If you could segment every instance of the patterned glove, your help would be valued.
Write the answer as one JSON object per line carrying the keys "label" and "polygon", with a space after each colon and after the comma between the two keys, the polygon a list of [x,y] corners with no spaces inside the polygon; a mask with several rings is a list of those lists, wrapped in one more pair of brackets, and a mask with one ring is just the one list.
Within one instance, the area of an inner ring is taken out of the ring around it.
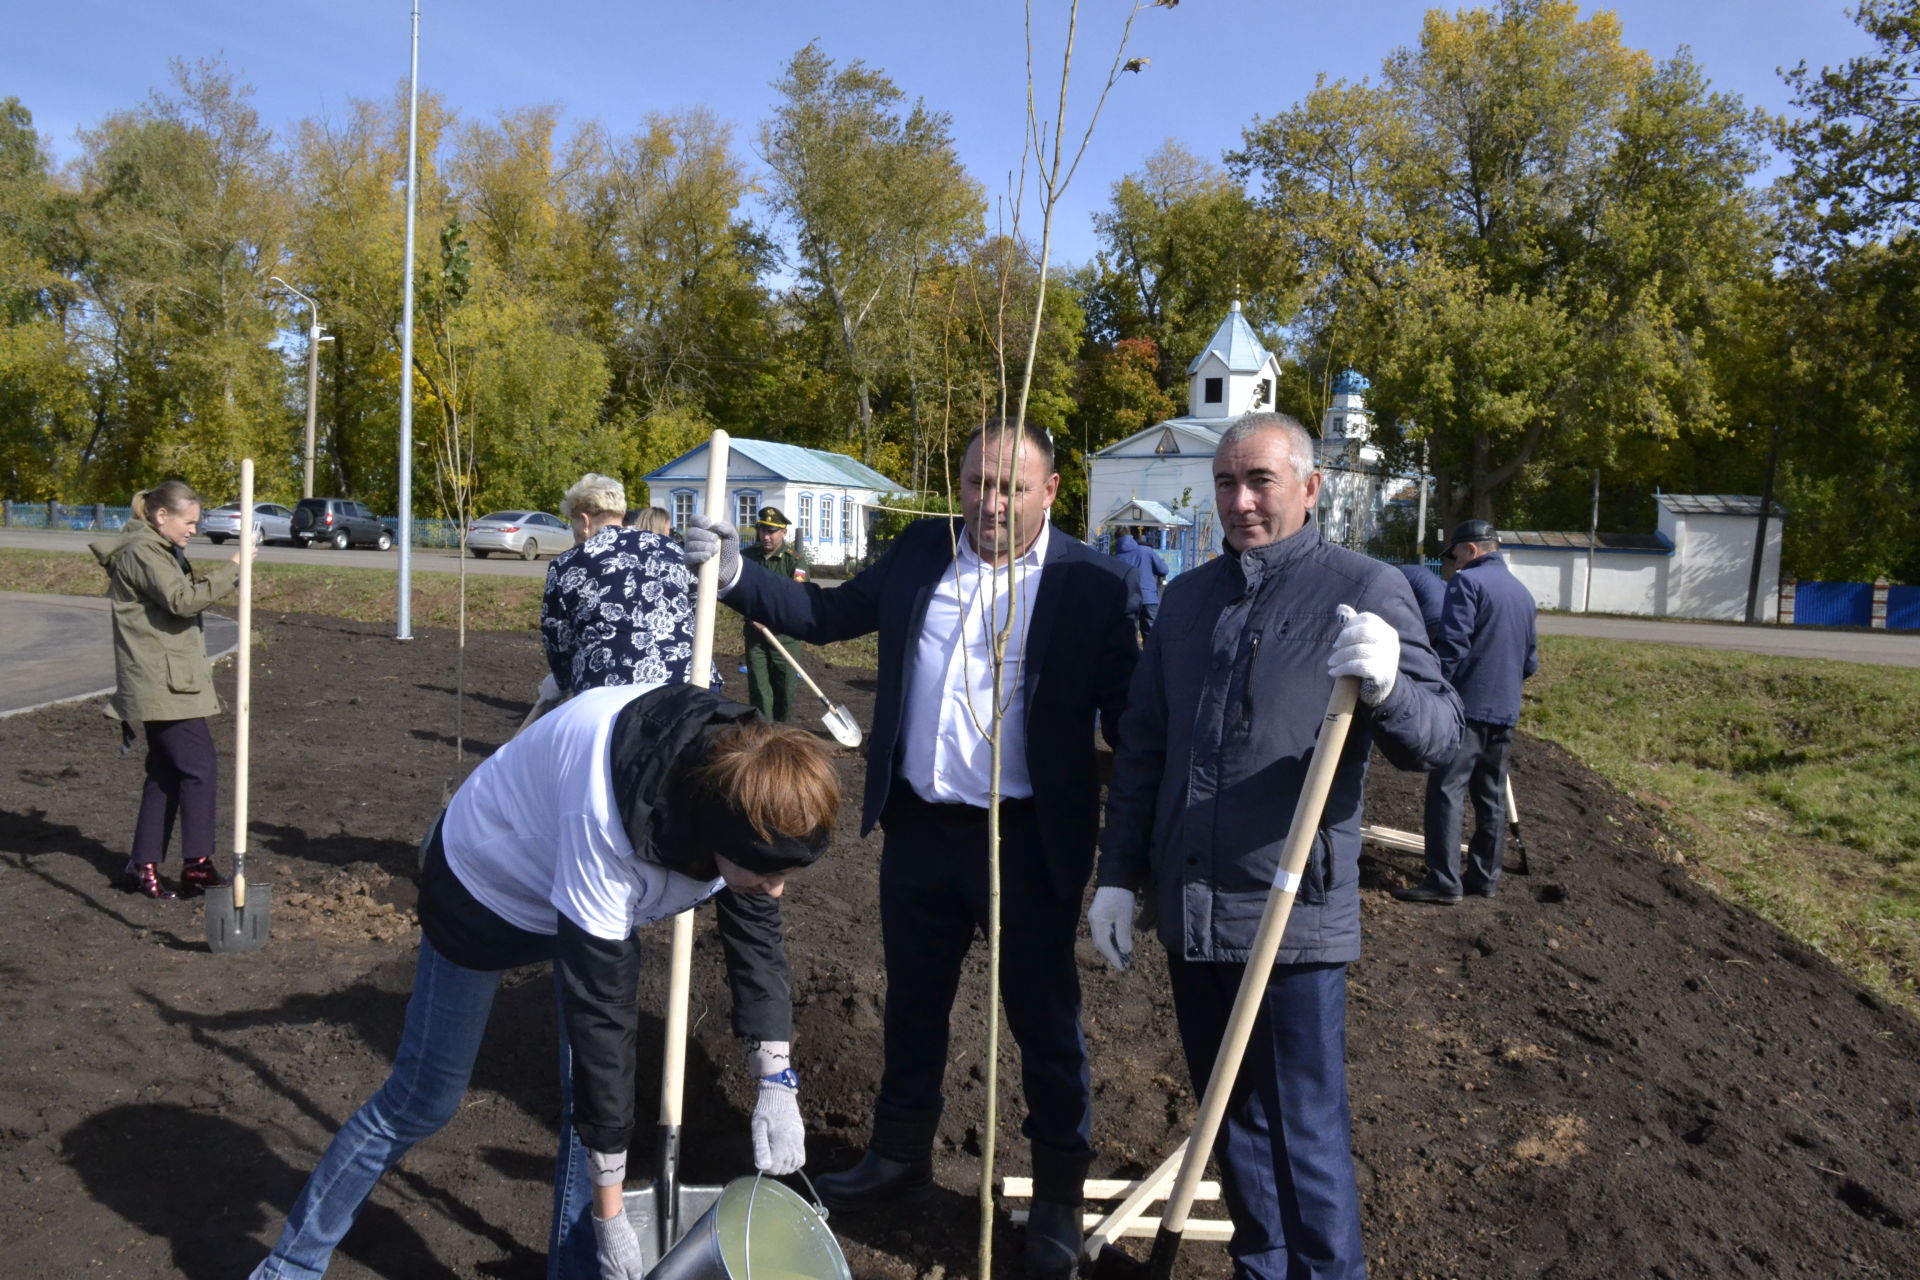
{"label": "patterned glove", "polygon": [[640,1243],[630,1221],[623,1213],[610,1219],[592,1218],[596,1247],[599,1280],[644,1280],[645,1272]]}
{"label": "patterned glove", "polygon": [[718,583],[723,592],[732,586],[740,574],[742,564],[738,531],[729,520],[693,513],[684,530],[684,546],[686,562],[690,569],[697,569],[710,559],[718,558]]}
{"label": "patterned glove", "polygon": [[1132,891],[1110,886],[1097,889],[1087,915],[1088,922],[1096,948],[1115,970],[1123,972],[1130,968],[1133,951],[1132,924],[1136,906],[1136,896]]}
{"label": "patterned glove", "polygon": [[1343,622],[1328,663],[1329,674],[1335,678],[1352,675],[1361,681],[1360,700],[1368,706],[1375,706],[1389,696],[1397,680],[1400,645],[1398,633],[1382,618],[1370,612],[1357,612],[1349,605],[1338,606],[1338,615]]}
{"label": "patterned glove", "polygon": [[748,1041],[749,1068],[758,1082],[758,1099],[750,1122],[755,1161],[757,1168],[776,1175],[793,1173],[805,1164],[805,1130],[797,1101],[798,1075],[790,1066],[790,1042]]}

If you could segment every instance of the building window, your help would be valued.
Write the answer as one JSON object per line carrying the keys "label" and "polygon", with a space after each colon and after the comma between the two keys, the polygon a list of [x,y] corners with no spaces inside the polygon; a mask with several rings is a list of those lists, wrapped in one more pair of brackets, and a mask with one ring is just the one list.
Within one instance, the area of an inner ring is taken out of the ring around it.
{"label": "building window", "polygon": [[1204,379],[1204,402],[1210,404],[1217,404],[1222,402],[1223,396],[1223,379],[1218,377],[1212,377]]}
{"label": "building window", "polygon": [[833,496],[822,494],[820,500],[819,523],[820,543],[826,543],[831,541],[833,532],[834,500]]}
{"label": "building window", "polygon": [[744,527],[756,523],[761,496],[759,491],[736,491],[735,498],[736,503],[735,524]]}
{"label": "building window", "polygon": [[798,496],[798,507],[797,530],[799,539],[803,542],[810,542],[812,538],[812,494],[803,493]]}
{"label": "building window", "polygon": [[842,499],[841,538],[843,542],[850,545],[854,542],[854,527],[855,507],[854,498],[850,495]]}
{"label": "building window", "polygon": [[671,495],[673,524],[676,529],[684,529],[689,525],[691,517],[697,509],[695,491],[688,489],[673,490]]}
{"label": "building window", "polygon": [[1271,403],[1272,391],[1272,383],[1270,379],[1262,378],[1258,382],[1253,403],[1255,408],[1262,408],[1267,406]]}

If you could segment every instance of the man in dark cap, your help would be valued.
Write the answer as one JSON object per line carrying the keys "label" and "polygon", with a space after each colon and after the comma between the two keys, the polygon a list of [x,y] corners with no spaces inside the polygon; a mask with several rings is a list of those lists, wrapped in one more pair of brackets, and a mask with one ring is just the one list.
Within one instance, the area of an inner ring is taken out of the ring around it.
{"label": "man in dark cap", "polygon": [[[1497,530],[1486,520],[1469,520],[1457,526],[1442,557],[1451,575],[1433,641],[1444,675],[1460,695],[1466,719],[1459,750],[1450,764],[1429,774],[1424,822],[1426,877],[1418,886],[1393,891],[1403,901],[1436,905],[1456,905],[1464,894],[1493,897],[1501,873],[1505,824],[1504,806],[1508,752],[1520,710],[1522,683],[1538,669],[1534,597],[1514,576],[1499,553]],[[1463,797],[1471,796],[1476,826],[1463,871],[1459,844],[1463,822]]]}
{"label": "man in dark cap", "polygon": [[[744,650],[748,671],[749,703],[769,720],[778,723],[790,721],[794,674],[790,665],[764,633],[749,620],[744,628]],[[790,522],[779,508],[766,505],[759,510],[755,527],[757,544],[742,549],[742,558],[757,564],[780,577],[804,583],[809,578],[806,560],[787,541]],[[799,647],[797,640],[782,636],[779,641],[791,652]]]}

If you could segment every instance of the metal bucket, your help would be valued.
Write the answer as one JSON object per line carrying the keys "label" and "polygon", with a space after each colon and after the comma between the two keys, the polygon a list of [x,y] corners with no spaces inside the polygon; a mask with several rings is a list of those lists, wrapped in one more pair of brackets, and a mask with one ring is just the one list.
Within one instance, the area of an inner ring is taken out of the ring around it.
{"label": "metal bucket", "polygon": [[648,1274],[648,1280],[852,1280],[848,1264],[825,1221],[824,1211],[781,1183],[761,1176],[730,1181],[720,1196]]}

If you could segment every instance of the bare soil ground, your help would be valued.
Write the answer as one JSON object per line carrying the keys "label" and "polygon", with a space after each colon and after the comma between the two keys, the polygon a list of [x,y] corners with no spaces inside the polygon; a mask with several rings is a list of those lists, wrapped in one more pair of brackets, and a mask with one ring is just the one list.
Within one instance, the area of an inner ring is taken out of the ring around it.
{"label": "bare soil ground", "polygon": [[[1411,854],[1367,863],[1367,958],[1352,968],[1351,1081],[1369,1255],[1375,1276],[1909,1276],[1920,1274],[1920,1028],[1781,933],[1695,887],[1648,816],[1556,749],[1523,739],[1514,766],[1534,875],[1509,878],[1499,898],[1443,910],[1403,907],[1385,893],[1418,871]],[[432,630],[403,645],[360,623],[264,614],[256,660],[251,853],[275,888],[270,945],[251,955],[209,955],[197,904],[150,902],[111,891],[138,801],[140,754],[123,757],[97,704],[76,704],[0,721],[0,1014],[0,1272],[17,1277],[240,1277],[264,1252],[305,1175],[341,1120],[385,1077],[412,975],[414,845],[463,770],[454,763],[453,637]],[[509,975],[466,1108],[379,1189],[331,1272],[347,1279],[541,1275],[555,1111],[550,986],[542,972]],[[877,1079],[882,988],[875,873],[879,838],[857,839],[852,803],[833,855],[789,889],[800,1066],[814,1169],[840,1168],[860,1147]],[[1193,1112],[1155,947],[1124,977],[1082,945],[1101,1175],[1138,1176],[1178,1143]],[[859,1277],[962,1277],[974,1274],[974,1196],[983,1121],[983,952],[960,1001],[934,1200],[912,1209],[834,1222]],[[696,975],[687,1136],[688,1175],[707,1183],[749,1171],[748,1084],[727,1029],[726,995],[709,925],[703,925]],[[479,633],[466,654],[468,750],[488,751],[511,734],[542,669],[532,635]],[[1377,767],[1370,788],[1370,820],[1416,828],[1420,781]],[[1011,1044],[1002,1070],[1001,1171],[1026,1171]],[[828,690],[865,717],[873,692],[866,672],[822,671]],[[1189,1243],[1182,1274],[1226,1277],[1223,1246]],[[996,1271],[1018,1274],[1018,1232],[1004,1229]],[[642,1062],[655,1061],[659,1022],[648,1015]],[[857,797],[861,762],[843,752],[843,779]],[[642,1126],[635,1165],[649,1167],[653,1132]],[[663,955],[642,1004],[660,1008]],[[639,1081],[643,1119],[654,1115],[651,1077]]]}

